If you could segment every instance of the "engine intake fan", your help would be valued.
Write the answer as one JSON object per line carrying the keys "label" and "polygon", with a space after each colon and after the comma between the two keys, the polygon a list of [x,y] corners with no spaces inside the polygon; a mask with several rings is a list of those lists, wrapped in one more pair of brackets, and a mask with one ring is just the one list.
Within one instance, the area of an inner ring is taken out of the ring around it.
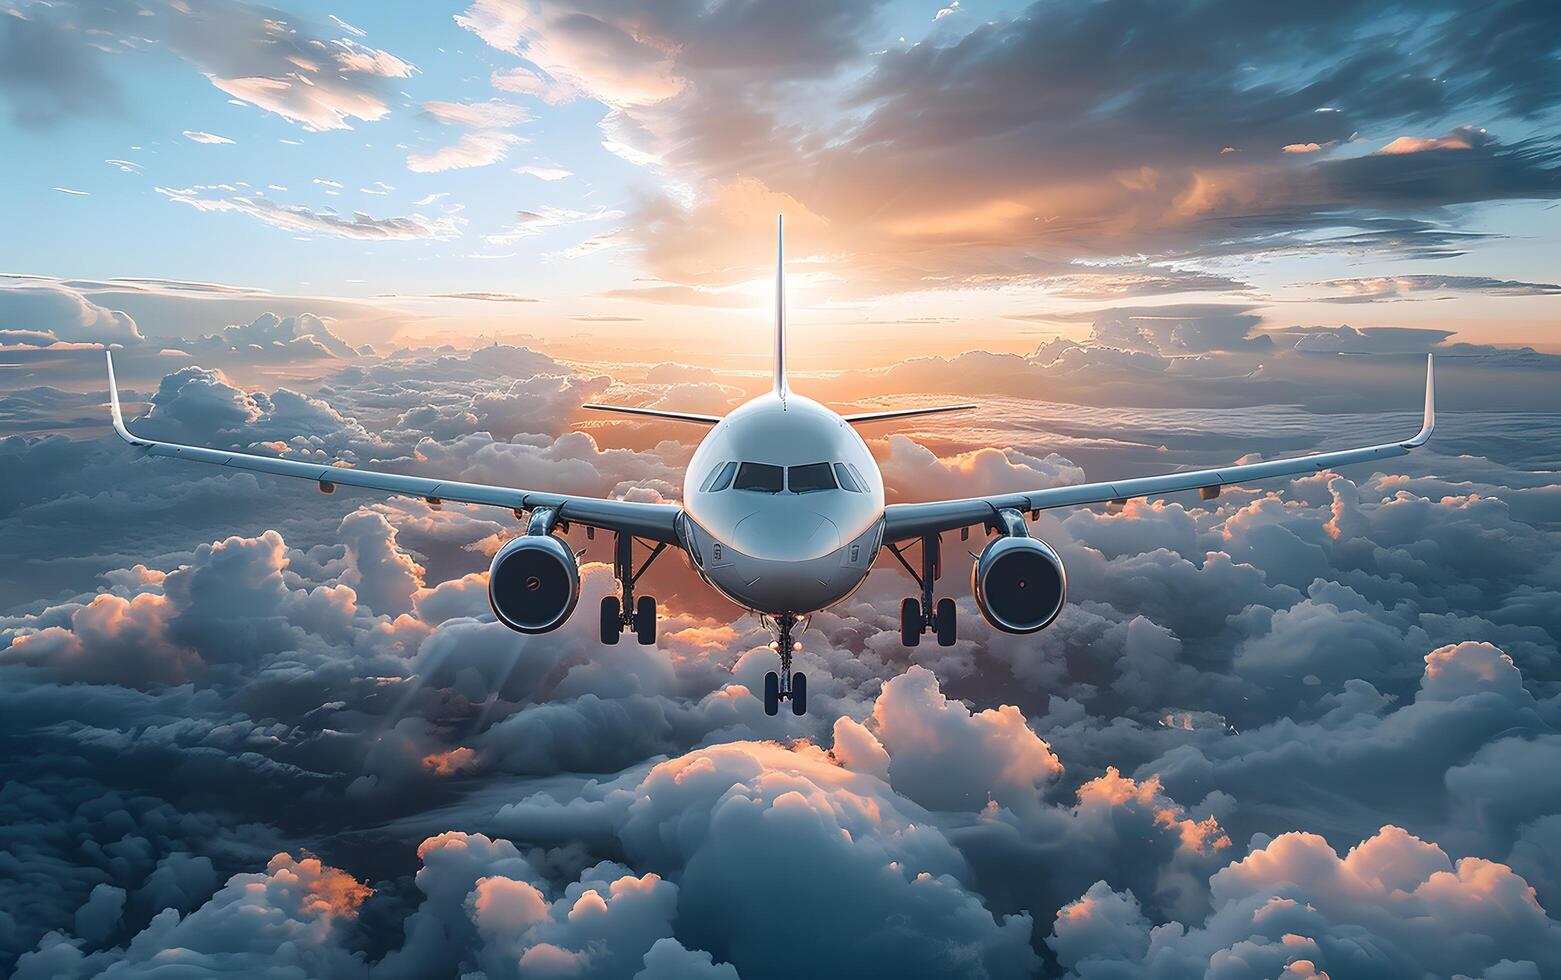
{"label": "engine intake fan", "polygon": [[1022,514],[1006,509],[999,512],[999,536],[990,542],[972,567],[972,590],[981,613],[990,624],[1003,631],[1016,634],[1034,633],[1048,627],[1061,612],[1066,599],[1067,585],[1065,568],[1058,554],[1043,540],[1030,536]]}
{"label": "engine intake fan", "polygon": [[540,509],[533,513],[527,534],[511,539],[496,554],[490,567],[489,590],[490,605],[497,619],[510,629],[529,634],[545,633],[558,628],[569,618],[579,599],[580,581],[578,562],[568,545],[550,532],[557,517],[553,512]]}

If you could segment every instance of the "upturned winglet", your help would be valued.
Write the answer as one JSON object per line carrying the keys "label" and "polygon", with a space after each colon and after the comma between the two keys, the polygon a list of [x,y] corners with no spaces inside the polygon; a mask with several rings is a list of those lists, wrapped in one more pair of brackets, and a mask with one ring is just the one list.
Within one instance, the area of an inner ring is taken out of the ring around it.
{"label": "upturned winglet", "polygon": [[1401,444],[1407,448],[1417,448],[1426,444],[1435,430],[1434,377],[1433,354],[1427,353],[1423,419],[1422,428],[1415,436]]}

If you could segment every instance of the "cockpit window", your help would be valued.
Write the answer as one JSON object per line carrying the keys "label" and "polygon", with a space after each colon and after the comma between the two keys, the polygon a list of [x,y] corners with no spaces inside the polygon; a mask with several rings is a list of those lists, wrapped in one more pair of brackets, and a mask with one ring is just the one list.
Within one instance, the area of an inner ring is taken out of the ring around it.
{"label": "cockpit window", "polygon": [[794,494],[836,489],[837,486],[830,463],[825,462],[793,466],[789,467],[789,488]]}
{"label": "cockpit window", "polygon": [[782,467],[774,465],[750,462],[743,462],[739,467],[733,485],[735,489],[776,494],[784,490],[784,471]]}
{"label": "cockpit window", "polygon": [[717,463],[715,467],[710,471],[706,478],[699,487],[700,492],[707,492],[720,474],[726,463]]}
{"label": "cockpit window", "polygon": [[716,466],[711,472],[700,488],[701,492],[716,492],[726,489],[732,482],[737,466],[737,462],[725,462]]}
{"label": "cockpit window", "polygon": [[865,492],[865,488],[857,479],[848,468],[846,464],[837,462],[834,466],[834,471],[840,487],[850,492],[860,493]]}
{"label": "cockpit window", "polygon": [[731,484],[737,469],[737,462],[728,462],[721,470],[711,487],[711,492],[717,492],[727,489]]}
{"label": "cockpit window", "polygon": [[853,463],[845,463],[847,467],[859,486],[861,487],[863,492],[866,492],[869,485],[861,473]]}

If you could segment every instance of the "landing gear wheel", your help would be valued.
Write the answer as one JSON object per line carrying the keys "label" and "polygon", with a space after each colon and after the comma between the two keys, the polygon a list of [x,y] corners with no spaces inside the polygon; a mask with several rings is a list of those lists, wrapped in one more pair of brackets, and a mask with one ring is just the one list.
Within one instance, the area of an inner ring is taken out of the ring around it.
{"label": "landing gear wheel", "polygon": [[622,609],[620,599],[616,596],[606,596],[601,600],[600,622],[601,642],[608,645],[617,644],[622,632]]}
{"label": "landing gear wheel", "polygon": [[797,672],[792,675],[790,688],[790,697],[793,714],[797,716],[805,715],[806,709],[807,679],[804,673]]}
{"label": "landing gear wheel", "polygon": [[951,598],[946,597],[939,600],[936,607],[934,618],[934,622],[938,645],[946,647],[954,645],[957,638],[957,609],[955,601]]}
{"label": "landing gear wheel", "polygon": [[779,675],[773,671],[767,673],[765,677],[764,698],[764,710],[767,715],[774,716],[778,714],[779,706]]}
{"label": "landing gear wheel", "polygon": [[637,601],[634,619],[634,628],[638,642],[642,645],[654,645],[656,637],[657,615],[656,600],[650,596],[640,596]]}
{"label": "landing gear wheel", "polygon": [[921,635],[924,629],[924,623],[919,602],[916,598],[907,597],[901,603],[901,628],[902,644],[907,647],[915,647],[919,645]]}

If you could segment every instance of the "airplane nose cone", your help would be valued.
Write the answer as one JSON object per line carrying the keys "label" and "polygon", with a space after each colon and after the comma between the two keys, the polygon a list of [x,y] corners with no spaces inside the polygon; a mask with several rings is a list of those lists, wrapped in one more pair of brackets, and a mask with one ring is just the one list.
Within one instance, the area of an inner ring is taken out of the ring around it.
{"label": "airplane nose cone", "polygon": [[786,520],[776,520],[773,515],[755,514],[741,520],[734,528],[732,546],[745,554],[758,558],[783,561],[805,561],[829,554],[842,547],[839,530],[833,521],[815,512],[807,511],[789,516]]}

